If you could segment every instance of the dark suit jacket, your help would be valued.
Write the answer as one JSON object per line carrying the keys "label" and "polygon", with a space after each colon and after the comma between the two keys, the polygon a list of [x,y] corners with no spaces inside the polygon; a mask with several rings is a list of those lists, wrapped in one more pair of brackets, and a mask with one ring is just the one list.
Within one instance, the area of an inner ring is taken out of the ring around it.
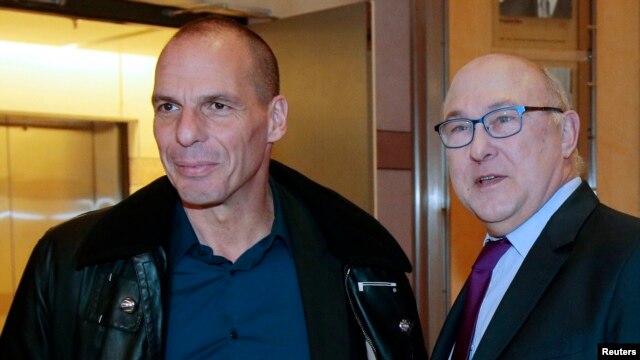
{"label": "dark suit jacket", "polygon": [[[616,211],[600,203],[587,184],[583,183],[567,200],[551,218],[531,249],[497,309],[476,351],[474,359],[596,359],[598,343],[640,343],[640,219]],[[462,316],[466,291],[466,285],[456,300],[445,322],[432,355],[432,360],[447,359],[455,341],[456,331]]]}
{"label": "dark suit jacket", "polygon": [[[500,16],[516,16],[537,17],[537,10],[538,4],[537,0],[505,0],[500,3]],[[552,16],[554,18],[571,18],[572,14],[572,0],[558,0]]]}

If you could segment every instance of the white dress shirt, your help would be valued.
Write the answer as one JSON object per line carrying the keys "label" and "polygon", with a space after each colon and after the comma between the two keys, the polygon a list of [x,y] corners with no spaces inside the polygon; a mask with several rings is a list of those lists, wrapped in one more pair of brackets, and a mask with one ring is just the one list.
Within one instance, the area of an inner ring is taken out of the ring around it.
{"label": "white dress shirt", "polygon": [[[471,345],[470,359],[471,359],[499,304],[528,253],[551,217],[577,188],[581,183],[581,179],[576,177],[560,187],[552,197],[530,218],[520,226],[510,233],[506,235],[512,245],[496,264],[486,293],[480,308],[473,339]],[[487,235],[483,243],[494,239]]]}

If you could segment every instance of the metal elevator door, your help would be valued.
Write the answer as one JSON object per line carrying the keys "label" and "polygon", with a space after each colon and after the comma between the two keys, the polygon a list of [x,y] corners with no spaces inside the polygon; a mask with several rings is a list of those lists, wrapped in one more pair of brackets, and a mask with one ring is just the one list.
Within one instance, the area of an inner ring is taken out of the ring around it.
{"label": "metal elevator door", "polygon": [[5,316],[22,273],[34,246],[47,229],[61,222],[84,212],[113,204],[123,198],[123,186],[119,126],[111,123],[100,124],[88,122],[79,122],[53,126],[20,122],[6,117],[0,128],[0,327],[4,325]]}

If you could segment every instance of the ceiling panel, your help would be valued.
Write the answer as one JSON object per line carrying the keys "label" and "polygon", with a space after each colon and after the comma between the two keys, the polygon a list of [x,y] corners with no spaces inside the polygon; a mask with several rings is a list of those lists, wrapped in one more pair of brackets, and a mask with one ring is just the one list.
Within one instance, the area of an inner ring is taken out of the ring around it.
{"label": "ceiling panel", "polygon": [[[65,12],[57,15],[46,9],[26,10],[22,8],[0,7],[0,41],[9,41],[58,46],[75,45],[81,48],[123,52],[156,56],[162,47],[175,31],[175,27],[162,27],[148,24],[157,24],[168,25],[158,17],[178,18],[182,17],[186,20],[202,13],[215,13],[234,17],[252,22],[259,22],[278,17],[286,17],[366,0],[233,0],[221,2],[214,0],[100,0],[104,3],[113,4],[110,12],[94,18],[105,18],[113,20],[118,13],[133,11],[131,7],[117,7],[123,4],[135,4],[154,7],[153,12],[162,9],[160,13],[148,13],[153,9],[141,8],[136,10],[136,14],[130,14],[131,19],[146,13],[145,21],[127,22],[113,22],[84,19],[80,16]],[[96,5],[90,5],[82,0],[67,0],[67,4],[79,7],[73,11],[83,12],[78,8]],[[0,5],[8,3],[19,4],[21,0],[0,0]]]}
{"label": "ceiling panel", "polygon": [[81,48],[111,51],[119,51],[147,55],[157,55],[162,46],[177,29],[171,28],[157,27],[146,25],[122,24],[70,18],[59,16],[8,10],[0,10],[0,41],[6,41],[58,46],[76,45]]}
{"label": "ceiling panel", "polygon": [[276,18],[272,9],[275,3],[281,3],[284,1],[246,0],[236,0],[228,2],[221,2],[202,0],[129,0],[127,1],[139,2],[169,7],[176,7],[182,9],[177,11],[201,12],[212,13],[227,16],[254,19],[269,19]]}

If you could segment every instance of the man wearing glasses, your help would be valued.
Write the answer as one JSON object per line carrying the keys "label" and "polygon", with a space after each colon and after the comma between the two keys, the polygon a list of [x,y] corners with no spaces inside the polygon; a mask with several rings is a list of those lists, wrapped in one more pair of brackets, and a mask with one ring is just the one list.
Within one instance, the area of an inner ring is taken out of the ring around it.
{"label": "man wearing glasses", "polygon": [[580,123],[578,114],[571,109],[561,85],[535,63],[514,56],[494,54],[477,58],[462,68],[454,78],[444,104],[444,121],[435,126],[445,148],[452,185],[462,203],[484,223],[487,231],[483,249],[447,318],[434,349],[431,359],[545,359],[550,358],[597,359],[599,344],[640,344],[640,219],[618,212],[600,203],[588,184],[580,179],[581,161],[576,149]]}

